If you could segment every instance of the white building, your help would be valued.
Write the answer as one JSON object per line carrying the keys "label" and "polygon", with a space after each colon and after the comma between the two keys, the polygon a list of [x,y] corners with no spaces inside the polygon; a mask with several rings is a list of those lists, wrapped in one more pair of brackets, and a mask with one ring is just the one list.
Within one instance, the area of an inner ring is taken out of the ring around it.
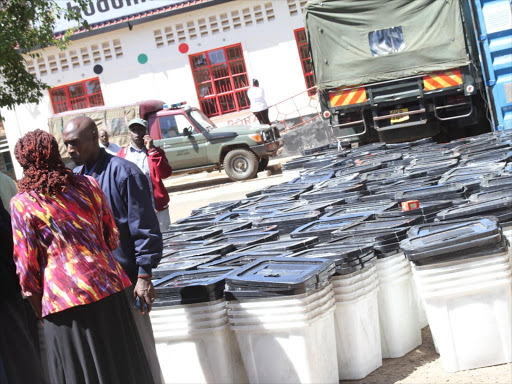
{"label": "white building", "polygon": [[[100,105],[111,106],[128,104],[143,100],[157,99],[170,103],[183,101],[198,106],[220,124],[249,115],[245,91],[256,77],[265,91],[267,103],[271,105],[305,91],[312,86],[312,76],[307,66],[308,52],[304,48],[303,19],[302,10],[307,0],[194,0],[181,2],[153,0],[97,0],[92,2],[96,14],[90,20],[92,30],[75,34],[73,42],[65,52],[51,47],[41,51],[42,57],[27,61],[28,70],[52,87],[38,104],[22,105],[13,110],[1,110],[11,154],[18,139],[27,132],[36,128],[47,129],[47,121],[54,113]],[[20,166],[15,162],[17,178],[21,176]]]}

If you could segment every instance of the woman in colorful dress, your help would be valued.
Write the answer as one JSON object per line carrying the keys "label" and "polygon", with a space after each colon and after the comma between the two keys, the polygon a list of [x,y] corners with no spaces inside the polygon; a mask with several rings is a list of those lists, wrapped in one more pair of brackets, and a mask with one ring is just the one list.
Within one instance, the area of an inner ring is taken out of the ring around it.
{"label": "woman in colorful dress", "polygon": [[124,290],[132,284],[112,254],[119,244],[119,235],[110,209],[104,194],[95,180],[87,176],[73,175],[72,171],[66,168],[59,154],[57,142],[51,135],[40,129],[27,134],[18,141],[15,148],[15,156],[25,172],[19,184],[19,192],[11,201],[11,207],[14,247],[14,258],[22,291],[29,299],[39,319],[43,319],[50,378],[51,383],[153,383],[152,377]]}

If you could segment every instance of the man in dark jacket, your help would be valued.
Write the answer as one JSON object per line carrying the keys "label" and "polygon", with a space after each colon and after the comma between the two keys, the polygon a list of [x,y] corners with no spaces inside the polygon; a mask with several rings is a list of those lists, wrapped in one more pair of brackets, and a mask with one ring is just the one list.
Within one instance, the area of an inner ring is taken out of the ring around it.
{"label": "man in dark jacket", "polygon": [[[84,116],[79,116],[71,120],[64,129],[62,134],[64,143],[71,158],[79,166],[75,169],[75,173],[84,174],[92,176],[98,181],[110,204],[120,235],[120,247],[114,251],[115,258],[122,266],[134,285],[130,299],[134,305],[136,296],[140,300],[142,310],[134,310],[134,315],[147,357],[150,362],[155,382],[161,382],[161,375],[156,352],[152,328],[148,313],[154,300],[155,294],[151,278],[153,269],[157,266],[162,256],[163,242],[158,222],[152,202],[148,181],[146,177],[135,164],[121,158],[108,154],[98,144],[98,129],[93,120]],[[143,309],[147,304],[147,310]]]}
{"label": "man in dark jacket", "polygon": [[172,170],[165,153],[162,149],[154,146],[153,140],[148,133],[148,125],[147,121],[140,118],[135,118],[129,122],[128,126],[130,131],[131,139],[131,143],[127,146],[118,151],[117,156],[124,158],[136,164],[146,176],[148,178],[154,201],[154,206],[160,226],[161,232],[168,231],[170,223],[169,204],[169,195],[163,183],[163,179],[171,176]]}
{"label": "man in dark jacket", "polygon": [[21,296],[21,291],[16,274],[16,269],[13,260],[13,243],[10,217],[0,200],[0,244],[3,244],[0,248],[0,384],[35,383],[43,383],[43,378],[40,360],[36,348],[30,335],[27,314]]}

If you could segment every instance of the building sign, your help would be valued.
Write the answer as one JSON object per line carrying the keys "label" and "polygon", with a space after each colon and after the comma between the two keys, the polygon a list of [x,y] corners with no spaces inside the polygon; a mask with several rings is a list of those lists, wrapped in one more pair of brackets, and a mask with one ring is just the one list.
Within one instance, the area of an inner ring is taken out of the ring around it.
{"label": "building sign", "polygon": [[[109,20],[116,19],[126,16],[155,9],[177,3],[187,2],[187,0],[91,0],[86,9],[82,14],[89,24],[93,24]],[[61,19],[56,22],[55,32],[60,32],[76,26],[76,23]],[[66,8],[79,10],[75,1],[69,0],[58,0],[59,6]]]}

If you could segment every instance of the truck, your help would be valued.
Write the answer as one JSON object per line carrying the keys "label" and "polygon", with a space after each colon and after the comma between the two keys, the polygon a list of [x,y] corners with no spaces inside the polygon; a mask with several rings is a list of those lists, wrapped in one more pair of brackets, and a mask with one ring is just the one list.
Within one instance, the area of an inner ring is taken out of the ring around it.
{"label": "truck", "polygon": [[309,0],[305,7],[304,18],[314,74],[318,90],[322,117],[330,126],[338,140],[366,142],[374,141],[399,142],[435,136],[441,141],[478,134],[491,130],[488,105],[489,101],[484,75],[486,63],[482,63],[482,49],[478,43],[478,29],[482,24],[476,12],[476,3],[487,2],[482,0]]}
{"label": "truck", "polygon": [[253,178],[267,167],[270,157],[277,155],[284,145],[277,126],[262,125],[218,127],[199,109],[188,105],[184,102],[168,105],[161,101],[150,100],[129,105],[114,107],[98,107],[75,111],[64,112],[51,117],[48,122],[50,131],[57,141],[61,155],[65,161],[70,162],[61,134],[64,126],[73,118],[80,115],[88,116],[95,121],[99,129],[106,129],[110,135],[110,141],[122,146],[129,144],[130,140],[127,124],[132,118],[140,117],[148,121],[149,135],[154,139],[154,144],[164,150],[175,175],[224,169],[229,178],[234,181],[246,180]]}

